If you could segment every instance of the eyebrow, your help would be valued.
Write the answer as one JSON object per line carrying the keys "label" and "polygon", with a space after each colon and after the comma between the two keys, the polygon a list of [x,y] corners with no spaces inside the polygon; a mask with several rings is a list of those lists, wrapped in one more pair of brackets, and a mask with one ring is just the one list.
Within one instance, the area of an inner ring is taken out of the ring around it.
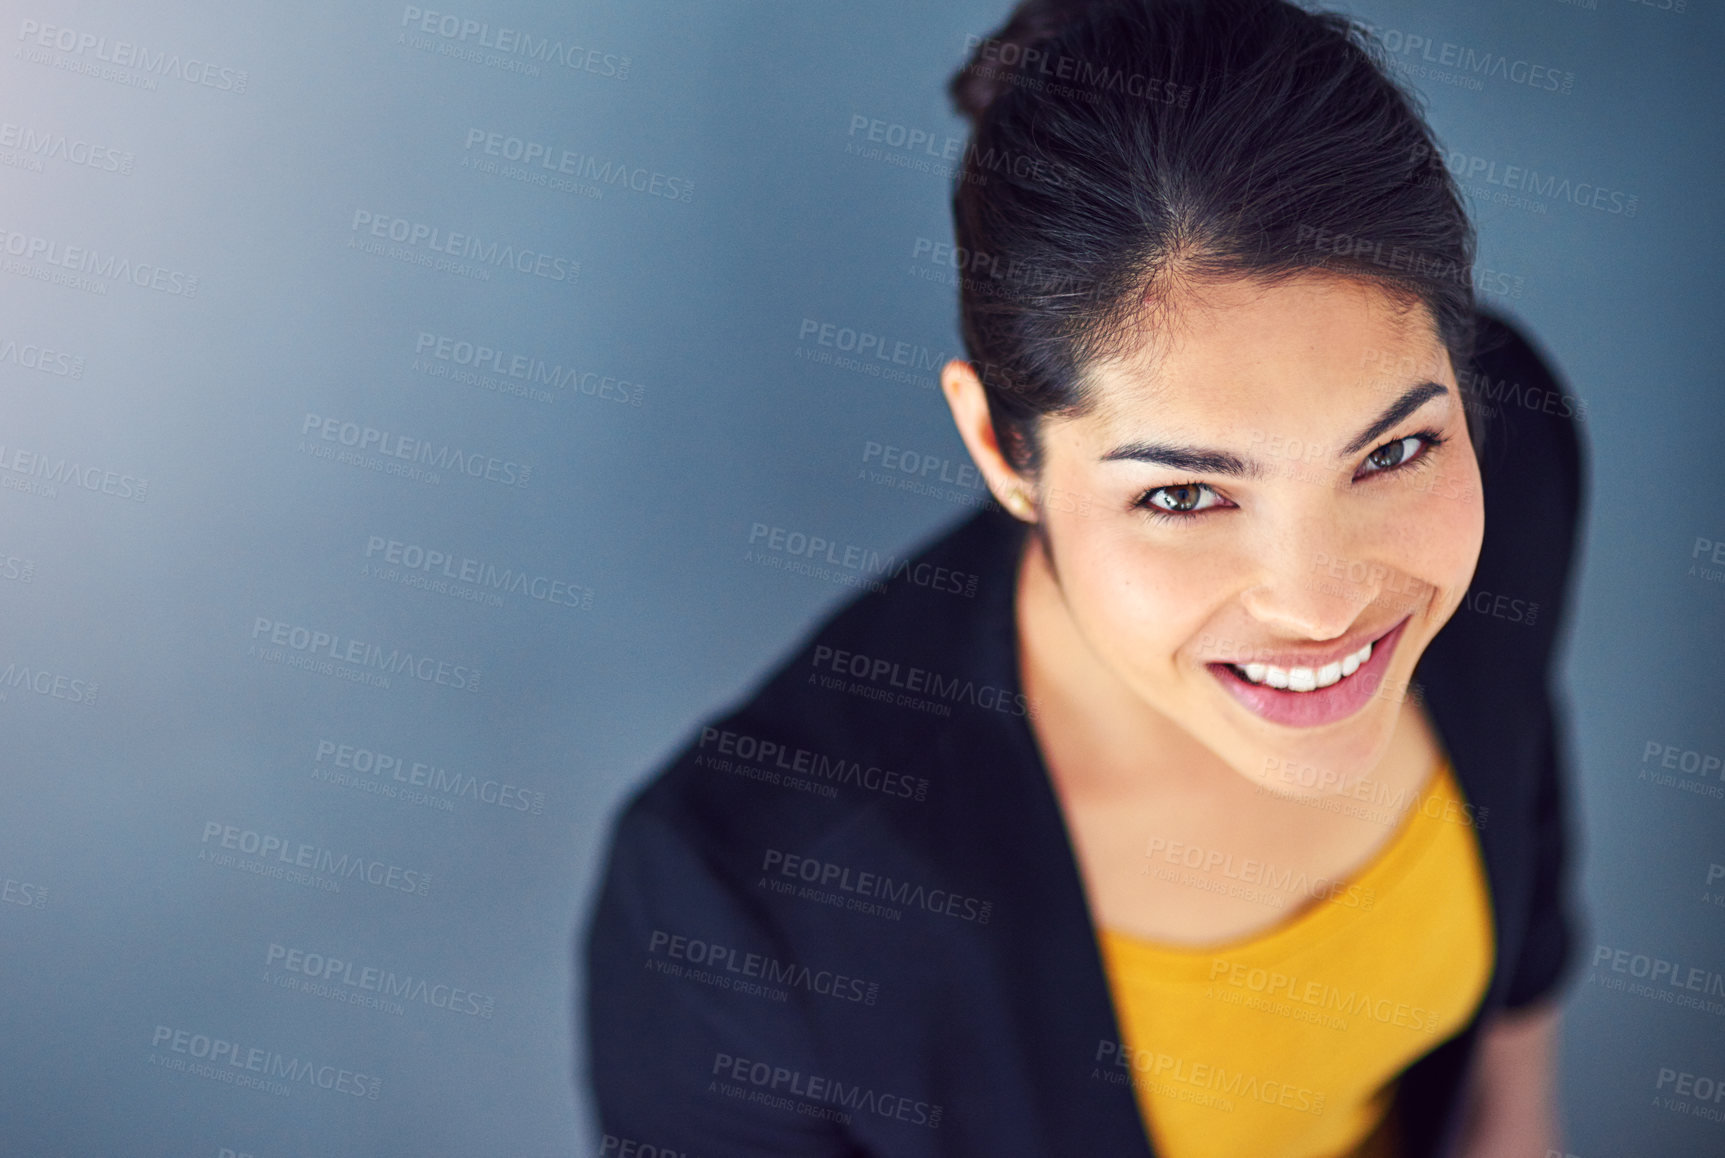
{"label": "eyebrow", "polygon": [[[1225,451],[1170,444],[1135,442],[1120,446],[1103,455],[1100,461],[1130,460],[1162,465],[1173,469],[1232,477],[1259,478],[1265,473],[1262,464]],[[1345,457],[1362,449],[1430,400],[1450,394],[1448,387],[1435,382],[1427,381],[1414,385],[1405,391],[1338,453],[1338,457]]]}

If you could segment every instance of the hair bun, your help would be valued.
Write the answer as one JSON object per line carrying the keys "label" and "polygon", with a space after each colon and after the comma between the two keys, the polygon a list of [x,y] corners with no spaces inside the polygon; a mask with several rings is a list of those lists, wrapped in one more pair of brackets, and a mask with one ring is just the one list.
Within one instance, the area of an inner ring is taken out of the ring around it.
{"label": "hair bun", "polygon": [[957,111],[969,121],[974,129],[979,126],[994,102],[1015,83],[1017,73],[1027,51],[1056,37],[1091,7],[1095,0],[1021,0],[1005,24],[976,44],[967,62],[950,79],[947,90]]}

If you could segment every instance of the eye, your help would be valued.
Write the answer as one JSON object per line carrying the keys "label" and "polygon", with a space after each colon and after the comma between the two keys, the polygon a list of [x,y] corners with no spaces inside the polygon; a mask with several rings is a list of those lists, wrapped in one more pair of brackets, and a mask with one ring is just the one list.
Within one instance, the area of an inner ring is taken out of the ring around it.
{"label": "eye", "polygon": [[1159,517],[1178,517],[1200,513],[1220,505],[1222,501],[1219,495],[1206,484],[1189,483],[1154,488],[1144,494],[1138,501],[1139,506],[1146,508]]}
{"label": "eye", "polygon": [[1409,465],[1427,454],[1431,448],[1442,444],[1446,440],[1433,431],[1423,431],[1382,445],[1369,453],[1356,476],[1381,473]]}

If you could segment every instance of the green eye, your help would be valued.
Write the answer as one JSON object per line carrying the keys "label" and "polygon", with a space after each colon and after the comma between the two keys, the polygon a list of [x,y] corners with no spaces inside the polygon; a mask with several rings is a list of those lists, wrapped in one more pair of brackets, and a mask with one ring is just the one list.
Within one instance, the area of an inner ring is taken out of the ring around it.
{"label": "green eye", "polygon": [[1419,436],[1408,436],[1377,448],[1368,455],[1367,462],[1373,467],[1380,470],[1393,468],[1412,458],[1423,444]]}

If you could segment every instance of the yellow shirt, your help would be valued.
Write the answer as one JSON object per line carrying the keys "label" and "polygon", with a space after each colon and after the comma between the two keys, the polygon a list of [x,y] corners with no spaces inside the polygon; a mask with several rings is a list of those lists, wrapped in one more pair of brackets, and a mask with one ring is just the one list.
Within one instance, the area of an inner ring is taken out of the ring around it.
{"label": "yellow shirt", "polygon": [[1395,1154],[1393,1122],[1388,1122],[1398,1073],[1469,1023],[1486,989],[1495,952],[1489,894],[1472,825],[1447,760],[1420,790],[1416,803],[1393,820],[1398,830],[1372,861],[1346,882],[1300,882],[1262,864],[1234,875],[1266,896],[1318,898],[1281,925],[1240,942],[1201,948],[1166,946],[1102,930],[1100,947],[1123,1036],[1119,1073],[1130,1072],[1138,1105],[1159,1158],[1369,1158]]}

